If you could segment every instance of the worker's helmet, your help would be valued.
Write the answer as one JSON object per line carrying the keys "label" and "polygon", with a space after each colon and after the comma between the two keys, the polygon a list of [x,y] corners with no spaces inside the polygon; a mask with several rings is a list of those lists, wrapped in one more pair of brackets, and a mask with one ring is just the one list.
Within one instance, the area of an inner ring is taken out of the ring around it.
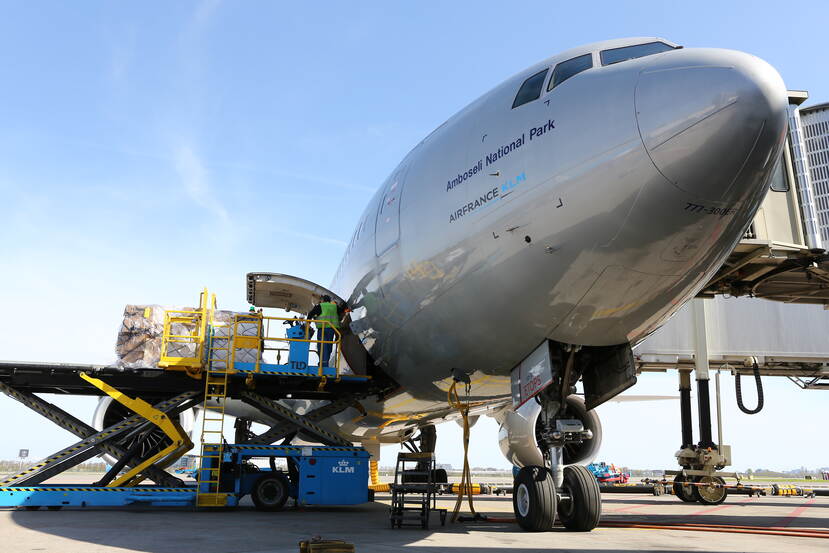
{"label": "worker's helmet", "polygon": [[249,309],[249,312],[254,312],[256,311],[255,306],[251,305]]}

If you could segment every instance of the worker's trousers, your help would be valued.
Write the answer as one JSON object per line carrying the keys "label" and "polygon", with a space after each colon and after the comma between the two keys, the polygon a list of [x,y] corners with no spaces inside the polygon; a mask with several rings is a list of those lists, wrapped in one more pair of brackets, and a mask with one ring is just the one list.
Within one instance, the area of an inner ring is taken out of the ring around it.
{"label": "worker's trousers", "polygon": [[[333,343],[323,343],[322,346],[322,354],[320,358],[321,366],[325,367],[329,366],[329,362],[333,347]],[[326,326],[322,332],[320,339],[326,342],[334,342],[336,334],[333,328]]]}

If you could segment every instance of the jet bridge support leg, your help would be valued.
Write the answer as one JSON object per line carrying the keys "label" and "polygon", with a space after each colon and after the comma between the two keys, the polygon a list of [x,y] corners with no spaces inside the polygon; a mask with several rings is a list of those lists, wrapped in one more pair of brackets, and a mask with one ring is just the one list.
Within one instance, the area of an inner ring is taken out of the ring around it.
{"label": "jet bridge support leg", "polygon": [[723,476],[737,476],[732,473],[717,472],[730,464],[730,446],[714,443],[712,439],[712,426],[709,381],[708,349],[706,315],[707,300],[698,298],[692,300],[695,337],[695,372],[697,387],[698,419],[700,439],[698,444],[694,445],[691,425],[690,372],[686,370],[679,370],[682,438],[682,445],[675,455],[682,470],[676,471],[665,471],[665,475],[675,475],[672,488],[675,495],[684,502],[697,502],[708,505],[717,505],[725,500],[727,493]]}
{"label": "jet bridge support leg", "polygon": [[691,404],[691,384],[690,371],[685,371],[679,370],[680,413],[681,419],[681,430],[682,436],[681,449],[687,448],[693,445],[692,411]]}

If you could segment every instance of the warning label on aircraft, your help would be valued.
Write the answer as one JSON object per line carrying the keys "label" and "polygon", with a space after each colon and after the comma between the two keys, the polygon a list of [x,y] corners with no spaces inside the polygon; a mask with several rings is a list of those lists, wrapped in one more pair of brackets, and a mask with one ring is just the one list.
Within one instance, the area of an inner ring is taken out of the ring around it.
{"label": "warning label on aircraft", "polygon": [[513,406],[517,408],[546,388],[552,381],[552,359],[550,353],[549,342],[545,341],[516,367],[511,371],[511,386]]}

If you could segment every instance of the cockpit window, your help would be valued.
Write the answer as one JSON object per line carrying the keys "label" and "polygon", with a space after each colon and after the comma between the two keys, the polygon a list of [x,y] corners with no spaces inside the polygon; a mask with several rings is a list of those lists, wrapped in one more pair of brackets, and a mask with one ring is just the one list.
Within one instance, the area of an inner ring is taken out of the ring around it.
{"label": "cockpit window", "polygon": [[592,54],[586,54],[560,63],[556,65],[549,83],[547,90],[549,91],[571,77],[585,70],[592,68]]}
{"label": "cockpit window", "polygon": [[649,43],[612,49],[602,51],[600,55],[602,64],[605,66],[633,59],[668,51],[675,48],[661,42],[654,42]]}
{"label": "cockpit window", "polygon": [[550,69],[545,69],[537,73],[526,79],[520,88],[516,96],[512,106],[513,109],[526,103],[530,102],[539,98],[547,74]]}

